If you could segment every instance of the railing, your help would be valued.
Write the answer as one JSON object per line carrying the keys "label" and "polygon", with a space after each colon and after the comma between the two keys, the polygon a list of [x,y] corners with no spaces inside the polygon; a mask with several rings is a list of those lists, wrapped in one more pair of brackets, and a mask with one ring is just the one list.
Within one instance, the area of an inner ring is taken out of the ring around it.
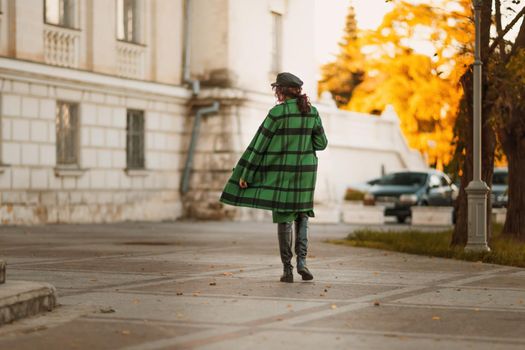
{"label": "railing", "polygon": [[80,31],[73,29],[66,28],[48,25],[46,25],[44,29],[44,43],[45,63],[58,66],[77,68],[79,66],[80,44]]}
{"label": "railing", "polygon": [[118,75],[129,78],[140,79],[144,79],[145,54],[146,48],[142,45],[126,42],[121,41],[117,41],[117,57]]}

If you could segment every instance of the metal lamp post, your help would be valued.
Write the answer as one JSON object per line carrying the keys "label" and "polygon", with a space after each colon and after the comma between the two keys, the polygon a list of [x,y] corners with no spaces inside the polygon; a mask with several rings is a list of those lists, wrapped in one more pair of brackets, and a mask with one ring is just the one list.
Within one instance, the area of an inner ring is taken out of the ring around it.
{"label": "metal lamp post", "polygon": [[482,110],[482,97],[481,86],[482,64],[480,52],[481,34],[480,28],[482,4],[483,0],[474,0],[475,20],[475,55],[473,83],[474,83],[473,110],[473,179],[466,188],[468,203],[468,241],[465,250],[474,251],[491,251],[487,244],[487,222],[486,218],[487,208],[487,196],[489,189],[485,182],[481,180],[481,152],[482,118],[481,114]]}

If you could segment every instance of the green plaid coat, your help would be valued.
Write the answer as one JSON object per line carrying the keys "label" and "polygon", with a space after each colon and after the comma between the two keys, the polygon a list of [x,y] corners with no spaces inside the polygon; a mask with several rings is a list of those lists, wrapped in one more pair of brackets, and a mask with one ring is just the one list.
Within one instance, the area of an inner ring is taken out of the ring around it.
{"label": "green plaid coat", "polygon": [[[226,185],[221,196],[220,201],[226,204],[285,212],[293,212],[313,210],[313,201],[318,162],[316,151],[326,149],[327,141],[318,112],[313,105],[309,114],[302,116],[299,110],[295,99],[290,99],[272,108],[234,169],[232,175]],[[248,183],[248,188],[242,190],[238,184],[241,177]]]}

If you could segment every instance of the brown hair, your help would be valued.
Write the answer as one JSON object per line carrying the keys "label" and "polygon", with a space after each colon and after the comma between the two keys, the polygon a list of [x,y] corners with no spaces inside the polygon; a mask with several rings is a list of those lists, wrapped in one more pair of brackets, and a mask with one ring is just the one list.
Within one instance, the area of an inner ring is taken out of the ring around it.
{"label": "brown hair", "polygon": [[311,104],[307,95],[301,93],[302,91],[301,87],[294,87],[278,86],[274,86],[275,94],[279,102],[283,102],[287,98],[296,98],[298,107],[302,115],[308,114],[311,110]]}

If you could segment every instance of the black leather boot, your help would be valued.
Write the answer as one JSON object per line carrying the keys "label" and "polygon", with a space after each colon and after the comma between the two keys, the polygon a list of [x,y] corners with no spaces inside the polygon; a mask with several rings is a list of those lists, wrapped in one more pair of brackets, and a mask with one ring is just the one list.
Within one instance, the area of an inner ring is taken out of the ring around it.
{"label": "black leather boot", "polygon": [[305,214],[300,214],[295,221],[295,251],[297,258],[297,272],[301,275],[303,280],[312,280],[313,276],[306,266],[306,260],[308,244],[308,216]]}
{"label": "black leather boot", "polygon": [[278,223],[278,238],[280,254],[283,265],[283,274],[280,279],[281,282],[293,283],[293,266],[291,265],[292,253],[292,223]]}

